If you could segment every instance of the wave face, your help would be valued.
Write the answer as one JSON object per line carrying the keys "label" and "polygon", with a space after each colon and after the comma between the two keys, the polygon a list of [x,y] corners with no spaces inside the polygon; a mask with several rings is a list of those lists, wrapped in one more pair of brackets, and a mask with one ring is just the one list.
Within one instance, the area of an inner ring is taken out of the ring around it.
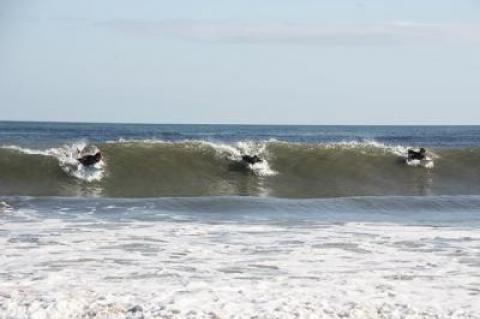
{"label": "wave face", "polygon": [[[201,141],[168,142],[152,140],[147,141],[123,141],[98,144],[104,154],[104,163],[89,170],[75,168],[72,162],[77,144],[40,150],[11,146],[0,147],[0,195],[139,197],[191,196],[241,195],[298,198],[319,198],[326,197],[396,195],[437,195],[480,194],[480,148],[434,148],[435,168],[412,167],[405,164],[406,147],[392,147],[373,142],[362,143],[356,142],[325,143],[261,142],[248,141],[227,143],[217,143]],[[240,159],[243,154],[259,154],[265,162],[249,166],[242,165]]]}

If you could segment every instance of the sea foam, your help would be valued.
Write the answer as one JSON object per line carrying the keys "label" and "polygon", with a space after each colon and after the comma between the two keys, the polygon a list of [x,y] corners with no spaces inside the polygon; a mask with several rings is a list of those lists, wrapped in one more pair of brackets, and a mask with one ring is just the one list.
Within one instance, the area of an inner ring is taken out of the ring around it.
{"label": "sea foam", "polygon": [[[54,199],[49,201],[26,199],[24,203],[11,200],[16,212],[2,217],[0,239],[2,279],[0,283],[0,318],[250,318],[254,317],[267,318],[480,318],[479,284],[475,276],[480,266],[476,260],[480,238],[477,226],[455,222],[457,214],[449,214],[450,221],[439,222],[437,214],[421,216],[402,222],[361,219],[367,216],[357,212],[357,221],[331,222],[320,217],[286,222],[272,213],[269,218],[237,218],[231,221],[226,210],[224,217],[205,220],[193,209],[189,216],[155,209],[154,201],[127,200],[88,202]],[[276,205],[296,205],[288,201],[282,201]],[[424,219],[430,222],[418,223],[414,221]],[[305,204],[298,203],[300,209],[305,209]],[[376,210],[371,211],[372,216],[378,216]],[[201,208],[204,204],[198,203],[194,206]]]}

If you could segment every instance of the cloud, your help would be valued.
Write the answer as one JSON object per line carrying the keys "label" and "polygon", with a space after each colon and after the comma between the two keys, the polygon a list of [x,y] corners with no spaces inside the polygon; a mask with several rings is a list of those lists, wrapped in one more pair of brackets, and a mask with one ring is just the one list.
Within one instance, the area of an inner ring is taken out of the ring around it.
{"label": "cloud", "polygon": [[177,20],[154,22],[144,22],[129,20],[114,20],[108,22],[100,23],[96,26],[108,27],[120,31],[140,35],[156,36],[165,35],[175,36],[193,40],[217,42],[252,43],[273,43],[280,42],[306,44],[385,44],[408,43],[473,43],[480,44],[480,25],[442,24],[429,24],[405,22],[378,24],[306,24],[284,23],[239,23],[219,21],[203,21]]}

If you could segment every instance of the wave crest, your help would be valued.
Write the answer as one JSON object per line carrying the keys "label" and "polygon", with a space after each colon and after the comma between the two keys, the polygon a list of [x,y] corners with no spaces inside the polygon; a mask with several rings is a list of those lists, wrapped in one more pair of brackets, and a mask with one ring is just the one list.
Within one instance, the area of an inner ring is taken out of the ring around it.
{"label": "wave crest", "polygon": [[[432,170],[410,167],[405,163],[408,147],[396,145],[387,145],[373,141],[318,144],[308,143],[294,143],[271,140],[263,142],[245,141],[230,144],[198,140],[171,142],[158,140],[136,141],[120,140],[98,145],[104,154],[104,162],[87,169],[77,165],[77,149],[86,146],[86,141],[44,150],[37,150],[15,146],[6,146],[0,149],[0,172],[1,176],[0,194],[9,195],[70,195],[97,194],[101,196],[121,197],[191,196],[238,195],[289,197],[328,197],[374,195],[417,195],[480,194],[480,187],[476,177],[480,169],[480,164],[476,159],[480,157],[480,149],[436,149],[434,155],[436,167]],[[257,155],[265,160],[261,163],[246,166],[242,161],[242,155]]]}

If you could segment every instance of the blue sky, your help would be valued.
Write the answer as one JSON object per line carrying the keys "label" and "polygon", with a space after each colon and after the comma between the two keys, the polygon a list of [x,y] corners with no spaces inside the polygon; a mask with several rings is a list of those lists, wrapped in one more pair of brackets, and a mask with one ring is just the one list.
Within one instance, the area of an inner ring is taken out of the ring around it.
{"label": "blue sky", "polygon": [[480,124],[480,2],[475,0],[440,0],[352,1],[346,0],[204,1],[40,0],[0,0],[0,120],[15,120],[175,123],[356,124]]}

